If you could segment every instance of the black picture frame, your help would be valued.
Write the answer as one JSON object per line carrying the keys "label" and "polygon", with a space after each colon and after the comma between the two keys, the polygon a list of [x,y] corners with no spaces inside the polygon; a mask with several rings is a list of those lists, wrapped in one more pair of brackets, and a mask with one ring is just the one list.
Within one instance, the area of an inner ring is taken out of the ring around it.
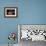
{"label": "black picture frame", "polygon": [[18,17],[18,7],[5,7],[4,10],[4,17],[7,18],[14,18]]}

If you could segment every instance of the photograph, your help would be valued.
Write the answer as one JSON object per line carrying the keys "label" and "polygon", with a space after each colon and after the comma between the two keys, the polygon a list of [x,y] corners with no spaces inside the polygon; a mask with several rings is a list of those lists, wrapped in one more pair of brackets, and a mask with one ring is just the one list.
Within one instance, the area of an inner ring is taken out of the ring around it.
{"label": "photograph", "polygon": [[12,17],[10,18],[14,17],[17,17],[18,15],[18,8],[16,7],[5,7],[4,10],[4,16],[7,17]]}

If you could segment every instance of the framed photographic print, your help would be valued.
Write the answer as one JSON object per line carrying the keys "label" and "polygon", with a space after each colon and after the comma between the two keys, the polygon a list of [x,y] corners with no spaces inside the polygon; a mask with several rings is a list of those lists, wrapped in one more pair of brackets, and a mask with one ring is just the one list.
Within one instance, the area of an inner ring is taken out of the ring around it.
{"label": "framed photographic print", "polygon": [[5,7],[4,10],[4,16],[9,18],[13,18],[18,16],[18,8],[16,7]]}

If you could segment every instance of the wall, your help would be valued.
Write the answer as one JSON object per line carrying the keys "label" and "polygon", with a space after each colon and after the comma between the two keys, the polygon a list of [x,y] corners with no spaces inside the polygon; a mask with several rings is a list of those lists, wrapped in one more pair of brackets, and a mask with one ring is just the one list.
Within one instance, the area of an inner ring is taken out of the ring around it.
{"label": "wall", "polygon": [[[0,0],[0,44],[7,44],[8,42],[7,35],[8,37],[9,32],[16,32],[17,33],[18,32],[17,28],[17,24],[46,24],[46,0]],[[18,18],[4,18],[4,7],[10,7],[8,6],[15,7],[17,6],[18,8]],[[16,42],[17,44],[17,39]]]}
{"label": "wall", "polygon": [[[4,18],[4,7],[10,7],[8,6],[12,7],[16,7],[14,6],[18,7],[18,3],[17,2],[19,1],[15,0],[0,0],[0,44],[7,44],[9,42],[8,39],[8,34],[11,32],[16,32],[16,35],[18,31],[17,30],[17,26],[16,26],[18,22],[18,19],[16,18]],[[17,41],[18,43],[17,38],[15,42],[17,43]]]}

